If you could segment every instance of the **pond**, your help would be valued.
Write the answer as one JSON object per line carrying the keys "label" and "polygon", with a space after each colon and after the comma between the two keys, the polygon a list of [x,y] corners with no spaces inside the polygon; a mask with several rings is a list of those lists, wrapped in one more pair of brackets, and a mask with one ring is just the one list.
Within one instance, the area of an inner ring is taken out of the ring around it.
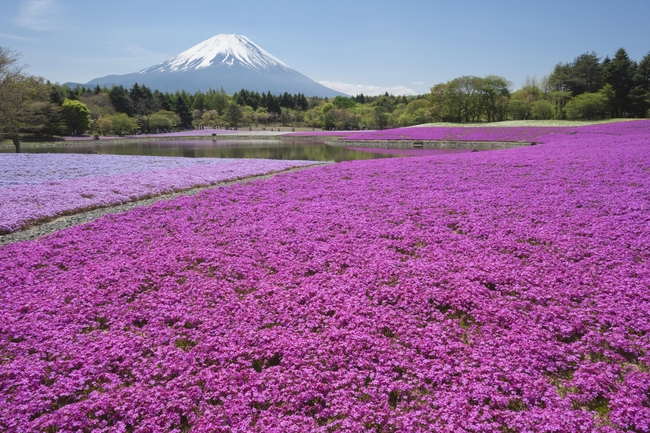
{"label": "pond", "polygon": [[[187,157],[242,158],[296,160],[331,161],[337,162],[354,160],[439,155],[471,152],[471,149],[391,149],[330,146],[318,141],[296,140],[258,140],[125,140],[121,142],[104,143],[95,141],[80,141],[73,144],[69,142],[60,146],[24,147],[20,150],[24,153],[85,153]],[[14,148],[1,148],[0,153],[14,153]]]}

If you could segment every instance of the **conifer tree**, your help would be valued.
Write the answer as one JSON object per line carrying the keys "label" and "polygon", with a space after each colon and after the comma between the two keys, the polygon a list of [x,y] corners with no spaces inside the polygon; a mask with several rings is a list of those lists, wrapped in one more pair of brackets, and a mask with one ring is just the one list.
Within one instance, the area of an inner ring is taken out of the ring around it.
{"label": "conifer tree", "polygon": [[634,86],[631,92],[632,106],[636,116],[641,117],[649,117],[650,115],[650,51],[641,61],[638,66],[635,74],[633,78],[633,84]]}
{"label": "conifer tree", "polygon": [[147,131],[150,129],[149,122],[151,115],[160,109],[160,105],[158,104],[151,91],[146,85],[139,86],[136,82],[130,91],[131,106],[135,115],[136,115],[140,126],[143,130]]}
{"label": "conifer tree", "polygon": [[179,116],[182,127],[187,128],[191,127],[193,118],[191,113],[186,103],[184,98],[179,94],[176,99],[174,108],[174,112]]}
{"label": "conifer tree", "polygon": [[192,109],[197,110],[203,111],[205,108],[205,96],[200,90],[196,92],[194,96]]}
{"label": "conifer tree", "polygon": [[570,80],[573,97],[585,93],[595,93],[601,88],[602,80],[602,67],[599,58],[595,52],[583,54],[577,57],[570,66]]}
{"label": "conifer tree", "polygon": [[276,113],[278,116],[281,112],[281,107],[277,97],[268,92],[267,99],[267,111],[270,113]]}
{"label": "conifer tree", "polygon": [[56,85],[52,87],[50,93],[50,102],[55,104],[60,107],[63,103],[64,99],[65,99],[61,91],[61,90],[60,86]]}
{"label": "conifer tree", "polygon": [[173,111],[171,105],[169,101],[169,96],[168,94],[164,94],[157,90],[153,91],[153,96],[155,100],[158,105],[160,110],[171,111]]}
{"label": "conifer tree", "polygon": [[109,97],[115,111],[127,114],[129,116],[134,116],[134,111],[131,102],[129,92],[125,88],[121,86],[113,86],[109,92]]}
{"label": "conifer tree", "polygon": [[304,94],[300,93],[299,92],[296,105],[300,110],[305,111],[309,108],[309,104]]}
{"label": "conifer tree", "polygon": [[636,64],[629,57],[625,49],[620,48],[613,59],[606,64],[606,68],[603,72],[605,82],[611,84],[615,94],[613,102],[614,114],[618,117],[625,117],[631,114],[632,107],[630,93],[633,86],[633,79],[636,69]]}

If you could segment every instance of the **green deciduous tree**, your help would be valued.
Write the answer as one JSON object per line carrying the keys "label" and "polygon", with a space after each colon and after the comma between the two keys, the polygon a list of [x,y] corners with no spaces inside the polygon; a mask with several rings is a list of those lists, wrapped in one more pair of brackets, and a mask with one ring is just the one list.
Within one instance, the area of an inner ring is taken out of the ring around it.
{"label": "green deciduous tree", "polygon": [[226,109],[225,116],[231,127],[237,128],[239,123],[241,122],[243,113],[242,112],[242,107],[235,102],[231,102]]}
{"label": "green deciduous tree", "polygon": [[338,130],[356,130],[360,129],[360,117],[345,108],[337,109],[335,108],[328,111],[327,115],[330,126]]}
{"label": "green deciduous tree", "polygon": [[82,134],[87,131],[89,125],[90,115],[90,111],[86,105],[77,100],[65,99],[61,107],[61,111],[66,124],[68,133],[74,135]]}
{"label": "green deciduous tree", "polygon": [[510,96],[510,90],[511,83],[503,77],[491,75],[482,79],[479,84],[479,92],[481,100],[481,111],[486,117],[488,122],[505,120],[507,115],[507,109]]}
{"label": "green deciduous tree", "polygon": [[461,122],[469,122],[473,120],[478,120],[480,109],[480,103],[479,90],[482,83],[480,78],[475,76],[463,76],[450,81],[445,90],[445,97],[448,102],[449,116],[452,121]]}
{"label": "green deciduous tree", "polygon": [[532,119],[539,120],[548,120],[554,118],[555,108],[552,103],[546,100],[539,100],[533,102],[531,106],[531,115]]}
{"label": "green deciduous tree", "polygon": [[490,75],[483,78],[474,76],[465,76],[454,79],[446,83],[440,83],[433,87],[427,98],[429,102],[428,113],[431,119],[453,122],[460,122],[497,121],[506,119],[509,100],[511,83],[501,76]]}
{"label": "green deciduous tree", "polygon": [[429,101],[426,99],[417,99],[408,103],[404,109],[404,112],[398,117],[397,121],[399,126],[408,126],[432,122],[432,116],[431,111],[429,108]]}
{"label": "green deciduous tree", "polygon": [[508,109],[509,114],[513,120],[525,120],[531,118],[532,108],[532,102],[526,98],[520,98],[516,91],[512,98],[509,102]]}
{"label": "green deciduous tree", "polygon": [[564,108],[571,97],[571,92],[567,91],[555,91],[550,91],[547,95],[548,100],[553,104],[554,108],[554,118],[559,119],[564,119]]}
{"label": "green deciduous tree", "polygon": [[21,133],[40,133],[46,130],[58,111],[56,105],[50,102],[51,87],[42,78],[29,76],[23,73],[24,67],[17,64],[19,56],[16,52],[8,48],[0,47],[0,136],[6,137],[12,140],[16,148],[16,152],[20,152]]}
{"label": "green deciduous tree", "polygon": [[615,93],[611,84],[605,83],[601,89],[597,92],[605,98],[606,104],[606,109],[605,109],[607,117],[614,117],[616,113],[615,112],[614,102],[615,98]]}
{"label": "green deciduous tree", "polygon": [[107,117],[103,117],[98,119],[97,124],[97,128],[99,131],[101,135],[107,136],[110,132],[112,129],[112,121]]}
{"label": "green deciduous tree", "polygon": [[87,106],[90,111],[91,120],[110,115],[114,114],[115,111],[111,103],[108,93],[101,92],[99,93],[95,93],[94,90],[92,94],[83,95],[78,99],[82,102]]}
{"label": "green deciduous tree", "polygon": [[280,115],[278,118],[279,122],[280,120],[281,125],[285,126],[289,124],[290,123],[292,119],[292,115],[291,111],[287,108],[282,108],[281,111]]}
{"label": "green deciduous tree", "polygon": [[211,126],[215,126],[220,124],[219,117],[219,113],[215,110],[210,110],[203,113],[201,121],[202,121],[203,125]]}
{"label": "green deciduous tree", "polygon": [[165,114],[166,113],[171,113],[172,115],[175,113],[167,112],[163,112],[159,111],[159,112],[152,114],[149,120],[149,126],[153,131],[158,132],[165,132],[173,128],[174,124],[173,117]]}
{"label": "green deciduous tree", "polygon": [[345,108],[349,110],[353,110],[356,106],[357,104],[355,100],[351,98],[342,96],[336,96],[333,101],[332,103],[334,107],[338,109]]}
{"label": "green deciduous tree", "polygon": [[597,93],[585,93],[575,97],[568,102],[565,108],[567,118],[571,120],[588,120],[599,119],[603,117],[607,110],[607,99],[603,94]]}
{"label": "green deciduous tree", "polygon": [[308,126],[315,128],[321,128],[323,125],[323,118],[322,120],[323,115],[321,111],[318,107],[314,107],[314,108],[307,110],[305,113],[304,119]]}
{"label": "green deciduous tree", "polygon": [[388,109],[383,105],[379,105],[374,107],[373,118],[373,124],[372,124],[375,129],[386,129],[388,126],[390,113]]}
{"label": "green deciduous tree", "polygon": [[130,133],[136,130],[138,126],[136,120],[130,117],[124,113],[117,113],[109,117],[112,127],[112,131],[120,136]]}

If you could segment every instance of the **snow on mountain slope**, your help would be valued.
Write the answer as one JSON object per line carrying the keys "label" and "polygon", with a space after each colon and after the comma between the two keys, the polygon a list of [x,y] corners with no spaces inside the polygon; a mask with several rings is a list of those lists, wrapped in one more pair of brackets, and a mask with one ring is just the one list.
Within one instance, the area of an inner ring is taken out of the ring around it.
{"label": "snow on mountain slope", "polygon": [[84,85],[88,87],[120,85],[129,88],[136,82],[162,92],[174,92],[181,89],[189,92],[204,91],[223,88],[229,95],[242,89],[260,92],[270,92],[274,94],[291,93],[302,93],[308,96],[333,97],[344,94],[320,84],[291,68],[243,35],[219,34],[196,45],[169,60],[139,71],[122,75],[110,75],[94,79]]}
{"label": "snow on mountain slope", "polygon": [[141,74],[157,72],[171,72],[196,70],[220,64],[233,66],[236,62],[245,67],[258,71],[276,68],[290,70],[289,66],[284,63],[260,47],[245,36],[229,34],[220,34],[198,44],[167,61],[140,71]]}

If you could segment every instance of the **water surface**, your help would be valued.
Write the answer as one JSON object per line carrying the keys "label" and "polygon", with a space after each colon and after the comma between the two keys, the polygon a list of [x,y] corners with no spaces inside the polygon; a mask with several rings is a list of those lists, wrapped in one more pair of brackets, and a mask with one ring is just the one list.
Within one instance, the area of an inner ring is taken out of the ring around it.
{"label": "water surface", "polygon": [[[337,162],[344,161],[369,159],[439,155],[470,152],[472,149],[390,149],[330,146],[318,141],[280,140],[275,139],[263,140],[211,140],[126,140],[122,143],[103,143],[99,141],[81,141],[60,146],[26,147],[21,149],[23,153],[85,153],[188,157],[241,158],[296,160],[331,161]],[[7,148],[0,151],[14,153],[13,149]]]}

